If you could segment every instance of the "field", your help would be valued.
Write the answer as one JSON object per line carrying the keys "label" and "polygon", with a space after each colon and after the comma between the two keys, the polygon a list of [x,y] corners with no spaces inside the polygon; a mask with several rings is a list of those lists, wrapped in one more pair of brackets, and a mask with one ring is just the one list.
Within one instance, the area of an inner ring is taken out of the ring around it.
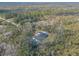
{"label": "field", "polygon": [[[79,56],[79,7],[78,9],[79,3],[55,3],[57,4],[53,3],[44,3],[40,2],[42,3],[37,4],[39,3],[24,3],[24,5],[18,6],[20,5],[4,6],[6,7],[2,6],[0,8],[0,55],[3,56],[9,56],[7,55],[16,56]],[[41,41],[41,42],[36,49],[31,49],[30,39],[32,39],[32,37],[37,33],[42,31],[44,31],[48,32],[48,36],[45,40]],[[17,4],[20,2],[16,3]]]}

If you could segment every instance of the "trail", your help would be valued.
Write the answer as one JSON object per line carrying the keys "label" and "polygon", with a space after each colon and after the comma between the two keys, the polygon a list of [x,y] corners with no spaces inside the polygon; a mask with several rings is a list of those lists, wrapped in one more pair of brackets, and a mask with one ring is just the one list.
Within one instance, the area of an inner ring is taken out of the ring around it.
{"label": "trail", "polygon": [[[19,27],[20,24],[17,24],[13,22],[9,21],[10,19],[5,19],[1,17],[0,18],[0,19],[7,22],[12,24],[13,25],[17,27]],[[10,18],[12,19],[14,18]]]}

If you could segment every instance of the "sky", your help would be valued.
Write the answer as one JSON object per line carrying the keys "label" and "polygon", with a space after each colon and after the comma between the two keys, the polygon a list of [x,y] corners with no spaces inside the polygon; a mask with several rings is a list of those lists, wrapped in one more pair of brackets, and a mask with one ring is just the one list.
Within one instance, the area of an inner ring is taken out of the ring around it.
{"label": "sky", "polygon": [[79,0],[0,0],[0,2],[79,2]]}

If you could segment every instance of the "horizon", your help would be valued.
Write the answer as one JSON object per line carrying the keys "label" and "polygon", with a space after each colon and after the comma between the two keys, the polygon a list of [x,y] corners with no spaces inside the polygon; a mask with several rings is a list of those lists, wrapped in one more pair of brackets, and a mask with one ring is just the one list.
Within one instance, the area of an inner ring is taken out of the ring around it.
{"label": "horizon", "polygon": [[79,5],[79,2],[0,2],[0,6],[13,6],[26,5],[36,5],[47,4],[60,5],[75,5],[73,4],[78,5]]}

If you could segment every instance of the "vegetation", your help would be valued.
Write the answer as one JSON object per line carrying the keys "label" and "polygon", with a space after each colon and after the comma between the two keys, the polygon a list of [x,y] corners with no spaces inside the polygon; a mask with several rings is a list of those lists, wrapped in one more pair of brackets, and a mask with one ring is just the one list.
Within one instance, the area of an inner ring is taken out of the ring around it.
{"label": "vegetation", "polygon": [[[79,44],[79,9],[72,9],[56,8],[49,8],[44,6],[43,5],[43,9],[45,7],[46,9],[47,10],[43,10],[42,8],[40,7],[35,10],[31,10],[30,9],[33,9],[32,5],[30,8],[28,7],[23,7],[23,9],[28,8],[30,10],[31,11],[27,12],[22,12],[22,13],[17,12],[13,13],[13,11],[16,11],[16,7],[15,10],[8,10],[8,13],[7,10],[1,10],[0,13],[0,19],[1,17],[0,22],[0,55],[16,55],[21,56],[19,55],[26,56],[30,55],[36,56],[34,55],[39,56],[55,56],[53,55],[58,56],[63,55],[63,56],[67,55],[69,56],[74,55],[72,56],[79,55],[79,46],[78,48]],[[45,39],[47,40],[42,41],[40,45],[39,45],[37,49],[33,50],[31,49],[30,40],[35,34],[36,33],[40,31],[47,31],[49,34],[48,38]],[[17,25],[19,26],[16,26],[11,23],[9,23],[12,22]],[[2,19],[2,18],[7,19],[5,20]],[[6,22],[8,21],[7,20],[10,21],[10,22]],[[18,11],[20,8],[19,6]],[[41,10],[39,10],[40,8],[41,8]]]}

